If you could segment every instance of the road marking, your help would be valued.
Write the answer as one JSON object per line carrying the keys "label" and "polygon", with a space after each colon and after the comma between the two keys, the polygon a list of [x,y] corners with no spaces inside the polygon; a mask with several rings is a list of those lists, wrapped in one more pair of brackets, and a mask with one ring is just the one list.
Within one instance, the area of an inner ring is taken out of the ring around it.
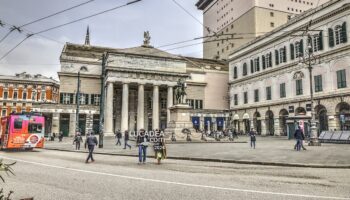
{"label": "road marking", "polygon": [[286,193],[272,192],[255,190],[251,190],[235,188],[230,188],[214,186],[203,185],[197,184],[193,184],[177,182],[160,180],[154,179],[144,178],[129,176],[115,174],[100,172],[85,170],[77,169],[73,168],[54,165],[47,164],[36,162],[28,161],[20,159],[13,158],[2,156],[0,156],[1,158],[30,164],[47,167],[72,171],[101,175],[121,178],[133,180],[145,181],[152,182],[169,184],[183,186],[202,188],[221,190],[229,191],[244,192],[251,193],[264,194],[282,196],[300,197],[309,198],[323,199],[344,200],[350,200],[350,198],[340,197],[320,196],[312,195],[298,194]]}

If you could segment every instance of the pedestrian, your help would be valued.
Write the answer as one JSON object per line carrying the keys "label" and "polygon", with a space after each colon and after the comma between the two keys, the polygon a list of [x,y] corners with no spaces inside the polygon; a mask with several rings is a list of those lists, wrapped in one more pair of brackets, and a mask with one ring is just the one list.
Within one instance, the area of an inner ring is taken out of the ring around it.
{"label": "pedestrian", "polygon": [[[304,150],[308,150],[304,147],[303,142],[304,139],[301,141],[301,148]],[[298,149],[297,148],[297,142],[294,146],[294,150]],[[305,135],[302,131],[303,139],[304,137],[305,139]]]}
{"label": "pedestrian", "polygon": [[58,138],[59,136],[59,142],[62,142],[63,136],[63,132],[61,131],[60,130],[59,134]]}
{"label": "pedestrian", "polygon": [[122,134],[120,130],[118,129],[115,135],[116,141],[117,139],[116,145],[120,144],[118,145],[121,146],[121,142],[120,139],[122,138]]}
{"label": "pedestrian", "polygon": [[128,148],[131,149],[131,145],[128,144],[129,136],[129,132],[126,130],[124,133],[124,148],[122,149],[126,149],[126,146],[130,147]]}
{"label": "pedestrian", "polygon": [[157,164],[160,164],[162,159],[165,159],[166,157],[166,149],[164,137],[163,138],[164,134],[163,132],[156,132],[155,136],[154,137],[154,145],[155,159],[157,160]]}
{"label": "pedestrian", "polygon": [[148,135],[145,134],[145,130],[143,129],[141,129],[137,137],[136,143],[138,147],[139,159],[139,164],[143,163],[144,165],[146,161],[147,152],[147,148],[149,143],[149,139]]}
{"label": "pedestrian", "polygon": [[76,150],[80,150],[80,145],[83,141],[83,139],[80,132],[77,132],[77,133],[74,139],[73,144],[75,143]]}
{"label": "pedestrian", "polygon": [[252,128],[250,132],[249,131],[250,140],[250,144],[251,148],[254,148],[255,150],[256,142],[256,133],[254,129]]}
{"label": "pedestrian", "polygon": [[302,141],[303,141],[305,137],[302,130],[300,126],[299,125],[297,130],[295,130],[294,136],[296,140],[296,150],[299,151],[300,151],[302,145]]}
{"label": "pedestrian", "polygon": [[88,163],[89,161],[90,158],[92,162],[96,161],[93,159],[93,155],[94,147],[98,145],[98,142],[96,137],[90,133],[88,133],[87,136],[85,143],[85,150],[88,145],[88,147],[89,153],[85,163]]}
{"label": "pedestrian", "polygon": [[53,133],[52,140],[53,142],[55,140],[56,134],[57,133]]}

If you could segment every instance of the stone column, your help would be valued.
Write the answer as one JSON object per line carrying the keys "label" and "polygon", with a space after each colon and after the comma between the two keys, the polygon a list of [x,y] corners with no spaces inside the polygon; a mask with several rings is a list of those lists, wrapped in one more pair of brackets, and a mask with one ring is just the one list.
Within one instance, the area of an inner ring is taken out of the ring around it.
{"label": "stone column", "polygon": [[60,113],[53,113],[52,122],[52,127],[51,132],[53,133],[57,133],[55,134],[59,133],[60,127],[59,128],[60,122]]}
{"label": "stone column", "polygon": [[262,136],[266,136],[267,134],[267,129],[266,131],[267,128],[266,123],[266,119],[262,119],[260,120],[261,122],[261,134]]}
{"label": "stone column", "polygon": [[169,108],[173,106],[173,88],[172,86],[168,86],[167,99],[167,122],[169,123],[171,119],[170,118],[170,110]]}
{"label": "stone column", "polygon": [[137,130],[143,129],[145,128],[144,125],[144,100],[144,86],[143,84],[139,84],[138,87],[138,99],[137,116]]}
{"label": "stone column", "polygon": [[75,136],[76,124],[76,114],[74,113],[70,113],[69,129],[69,136]]}
{"label": "stone column", "polygon": [[129,114],[128,116],[129,106],[129,87],[128,83],[123,83],[122,101],[122,107],[121,124],[121,131],[123,132],[127,130],[128,130],[128,122]]}
{"label": "stone column", "polygon": [[113,89],[114,91],[113,87],[114,87],[112,82],[108,82],[107,87],[106,97],[106,101],[104,111],[104,135],[107,136],[112,136],[113,134]]}
{"label": "stone column", "polygon": [[278,118],[274,118],[274,135],[276,136],[280,136],[281,135],[281,131],[282,131],[280,128],[280,119]]}
{"label": "stone column", "polygon": [[152,112],[153,110],[152,117],[152,130],[159,129],[159,87],[158,85],[154,85],[153,88],[153,97]]}
{"label": "stone column", "polygon": [[[93,114],[90,113],[86,115],[86,127],[85,132],[88,133],[92,131],[93,127]],[[96,134],[98,133],[93,133]]]}

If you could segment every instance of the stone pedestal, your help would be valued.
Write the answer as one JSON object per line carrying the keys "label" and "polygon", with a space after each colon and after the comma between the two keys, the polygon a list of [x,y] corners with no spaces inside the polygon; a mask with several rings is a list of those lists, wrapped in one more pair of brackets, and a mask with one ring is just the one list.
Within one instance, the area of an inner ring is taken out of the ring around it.
{"label": "stone pedestal", "polygon": [[183,133],[183,129],[189,129],[191,132],[191,140],[200,140],[201,138],[201,134],[196,132],[193,127],[193,125],[191,121],[190,114],[191,107],[189,105],[185,104],[179,104],[171,107],[170,108],[170,120],[168,124],[168,127],[165,131],[165,135],[167,140],[171,140],[171,139],[173,132],[175,136],[177,141],[180,140],[186,140],[187,136],[187,134]]}

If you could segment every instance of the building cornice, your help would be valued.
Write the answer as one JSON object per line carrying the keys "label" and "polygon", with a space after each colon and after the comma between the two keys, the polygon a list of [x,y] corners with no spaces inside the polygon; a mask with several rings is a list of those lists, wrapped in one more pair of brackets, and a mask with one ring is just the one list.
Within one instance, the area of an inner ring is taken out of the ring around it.
{"label": "building cornice", "polygon": [[[60,77],[61,76],[76,77],[79,75],[76,73],[62,72],[58,72],[58,76]],[[93,78],[100,79],[101,77],[101,75],[84,74],[80,74],[80,77],[83,78]]]}

